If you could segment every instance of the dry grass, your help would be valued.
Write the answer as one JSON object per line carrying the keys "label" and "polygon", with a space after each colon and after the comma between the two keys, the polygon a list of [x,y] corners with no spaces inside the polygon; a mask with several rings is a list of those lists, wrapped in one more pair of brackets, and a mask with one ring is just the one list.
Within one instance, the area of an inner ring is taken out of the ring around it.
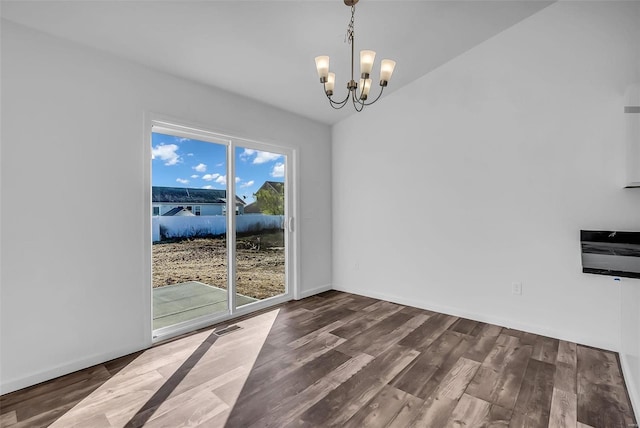
{"label": "dry grass", "polygon": [[[196,281],[227,289],[227,262],[226,241],[221,238],[198,238],[175,242],[157,243],[153,245],[153,288],[189,281]],[[258,299],[262,299],[284,293],[285,289],[284,283],[285,259],[282,232],[257,236],[238,237],[236,264],[236,286],[238,293]]]}

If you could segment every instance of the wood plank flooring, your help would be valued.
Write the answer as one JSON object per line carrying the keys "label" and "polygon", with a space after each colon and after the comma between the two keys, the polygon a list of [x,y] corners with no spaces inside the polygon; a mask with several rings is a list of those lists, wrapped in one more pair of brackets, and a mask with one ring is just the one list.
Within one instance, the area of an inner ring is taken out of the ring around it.
{"label": "wood plank flooring", "polygon": [[[332,291],[177,339],[141,352],[0,397],[0,427],[183,427],[436,427],[535,427],[630,428],[636,424],[616,354],[560,340],[350,294]],[[230,324],[241,327],[224,335],[215,333]]]}

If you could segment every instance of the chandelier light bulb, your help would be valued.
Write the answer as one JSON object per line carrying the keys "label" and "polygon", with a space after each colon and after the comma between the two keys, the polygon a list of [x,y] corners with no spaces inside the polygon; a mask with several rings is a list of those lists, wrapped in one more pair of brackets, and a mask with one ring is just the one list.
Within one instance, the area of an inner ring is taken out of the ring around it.
{"label": "chandelier light bulb", "polygon": [[368,98],[368,96],[371,86],[372,80],[367,78],[368,79],[360,79],[360,81],[359,85],[361,88],[361,92],[360,99],[364,101]]}
{"label": "chandelier light bulb", "polygon": [[367,79],[371,73],[375,59],[376,53],[375,51],[368,50],[364,50],[360,52],[360,66],[361,76],[363,79]]}
{"label": "chandelier light bulb", "polygon": [[380,78],[380,85],[384,87],[388,84],[393,73],[396,63],[395,61],[387,59],[383,59],[381,63]]}
{"label": "chandelier light bulb", "polygon": [[328,73],[328,76],[327,81],[325,84],[325,91],[328,96],[334,95],[333,94],[333,93],[335,85],[335,73],[330,72],[332,73]]}
{"label": "chandelier light bulb", "polygon": [[321,83],[325,83],[327,81],[329,70],[329,56],[317,56],[315,60],[317,70]]}

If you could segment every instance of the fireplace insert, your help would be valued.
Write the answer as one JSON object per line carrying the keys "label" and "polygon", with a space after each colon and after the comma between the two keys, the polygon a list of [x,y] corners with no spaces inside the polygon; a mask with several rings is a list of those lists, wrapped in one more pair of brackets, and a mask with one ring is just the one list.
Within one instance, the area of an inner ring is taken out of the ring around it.
{"label": "fireplace insert", "polygon": [[602,231],[581,230],[581,243],[583,272],[588,273],[623,277],[640,278],[640,232]]}

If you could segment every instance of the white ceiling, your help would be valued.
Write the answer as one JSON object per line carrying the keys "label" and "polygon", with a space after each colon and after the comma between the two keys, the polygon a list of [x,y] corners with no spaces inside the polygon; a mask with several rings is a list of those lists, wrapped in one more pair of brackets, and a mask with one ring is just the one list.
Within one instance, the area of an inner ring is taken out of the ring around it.
{"label": "white ceiling", "polygon": [[[354,113],[350,105],[339,111],[330,108],[325,98],[315,70],[314,57],[322,54],[331,55],[331,69],[336,72],[336,98],[345,96],[350,64],[349,47],[344,41],[351,10],[341,0],[255,1],[182,0],[176,1],[9,1],[0,2],[2,18],[128,59],[162,71],[207,85],[219,87],[328,124],[333,124]],[[545,7],[552,2],[539,0],[497,1],[386,1],[362,0],[356,7],[355,32],[355,50],[372,49],[378,53],[373,75],[376,80],[380,59],[389,58],[397,61],[396,69],[386,93],[396,90]],[[371,91],[376,96],[377,84]]]}

